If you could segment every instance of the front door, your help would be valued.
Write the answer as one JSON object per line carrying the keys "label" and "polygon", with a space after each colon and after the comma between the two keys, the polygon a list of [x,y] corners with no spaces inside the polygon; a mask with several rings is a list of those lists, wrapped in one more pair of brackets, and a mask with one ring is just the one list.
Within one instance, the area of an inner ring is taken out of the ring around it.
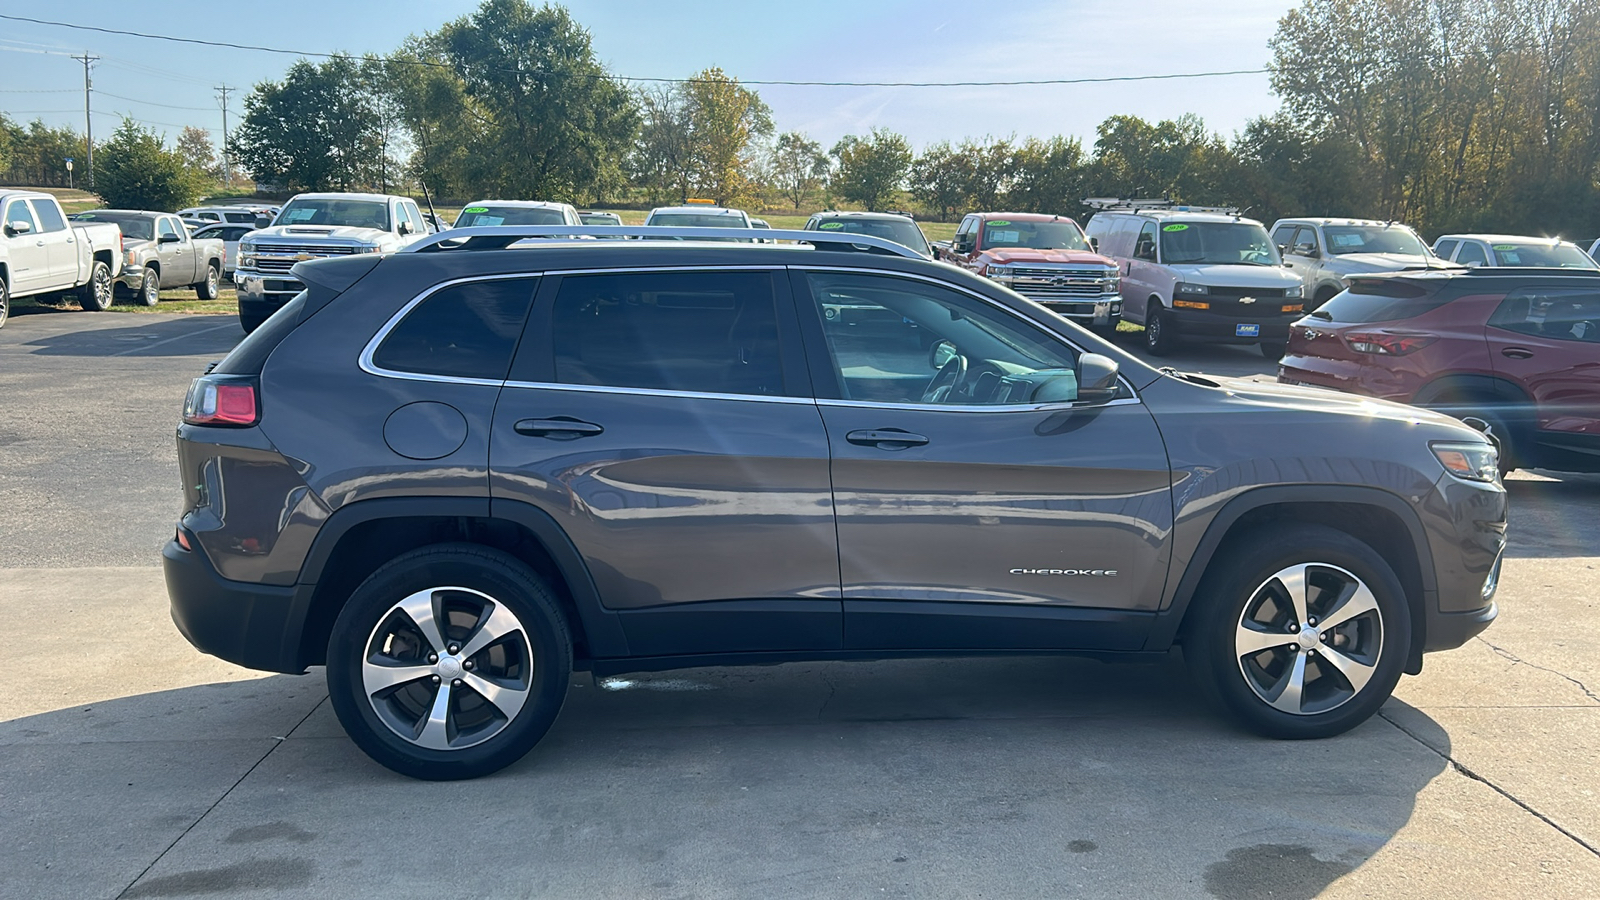
{"label": "front door", "polygon": [[909,276],[812,271],[796,278],[811,364],[830,444],[848,648],[1136,648],[1143,640],[1141,617],[1153,612],[1165,581],[1172,514],[1168,460],[1149,410],[1125,386],[1119,399],[1091,406],[1075,403],[1079,349],[1038,324],[975,294]]}
{"label": "front door", "polygon": [[1600,455],[1600,290],[1589,288],[1530,288],[1512,291],[1493,313],[1485,332],[1495,372],[1520,385],[1533,397],[1540,441],[1589,457]]}
{"label": "front door", "polygon": [[186,285],[194,281],[194,258],[187,241],[184,227],[175,218],[163,216],[157,220],[157,253],[161,267],[160,283],[163,288]]}
{"label": "front door", "polygon": [[705,270],[583,274],[548,277],[495,414],[491,447],[491,502],[531,504],[555,519],[584,558],[604,606],[619,619],[633,655],[836,649],[840,646],[839,576],[824,426],[806,381],[786,282],[780,270]]}
{"label": "front door", "polygon": [[23,199],[14,199],[7,204],[3,214],[6,242],[9,259],[12,293],[18,297],[49,289],[50,285],[50,273],[47,243],[39,231],[39,225],[28,202]]}

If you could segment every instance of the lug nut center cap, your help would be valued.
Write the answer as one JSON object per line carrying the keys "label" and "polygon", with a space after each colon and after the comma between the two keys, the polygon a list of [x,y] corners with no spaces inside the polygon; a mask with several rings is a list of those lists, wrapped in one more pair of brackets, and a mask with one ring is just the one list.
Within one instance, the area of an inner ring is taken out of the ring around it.
{"label": "lug nut center cap", "polygon": [[1314,649],[1320,644],[1320,634],[1317,628],[1311,627],[1306,627],[1297,634],[1297,641],[1300,647],[1307,650]]}
{"label": "lug nut center cap", "polygon": [[461,661],[458,657],[446,655],[440,657],[437,667],[437,671],[441,678],[450,679],[458,678],[463,670]]}

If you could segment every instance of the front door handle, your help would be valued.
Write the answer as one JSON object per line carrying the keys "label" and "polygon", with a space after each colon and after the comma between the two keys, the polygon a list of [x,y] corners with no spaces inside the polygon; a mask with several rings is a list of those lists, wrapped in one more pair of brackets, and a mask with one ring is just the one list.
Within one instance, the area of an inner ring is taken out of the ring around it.
{"label": "front door handle", "polygon": [[1534,352],[1518,347],[1505,347],[1501,352],[1503,356],[1514,359],[1528,359],[1534,356]]}
{"label": "front door handle", "polygon": [[913,446],[927,445],[930,438],[898,429],[889,428],[885,429],[851,431],[845,437],[850,443],[863,446],[872,446],[886,450],[901,450]]}
{"label": "front door handle", "polygon": [[517,421],[513,427],[518,434],[551,438],[559,440],[569,440],[602,434],[604,429],[600,425],[567,417],[555,417],[544,419],[526,419]]}

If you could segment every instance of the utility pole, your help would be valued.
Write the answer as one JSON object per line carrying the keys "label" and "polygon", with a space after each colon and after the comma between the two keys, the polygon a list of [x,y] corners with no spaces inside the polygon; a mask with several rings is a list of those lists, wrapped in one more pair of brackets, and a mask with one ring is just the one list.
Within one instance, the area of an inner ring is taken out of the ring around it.
{"label": "utility pole", "polygon": [[90,56],[87,51],[83,55],[70,57],[82,62],[84,67],[84,93],[86,136],[86,157],[88,181],[88,186],[92,190],[94,186],[93,146],[90,101],[90,94],[91,84],[90,71],[91,63],[98,60],[98,56]]}
{"label": "utility pole", "polygon": [[225,187],[231,183],[231,170],[229,162],[228,137],[228,95],[237,89],[224,85],[215,87],[220,95],[220,100],[222,111],[223,137],[222,152],[221,156],[223,169]]}

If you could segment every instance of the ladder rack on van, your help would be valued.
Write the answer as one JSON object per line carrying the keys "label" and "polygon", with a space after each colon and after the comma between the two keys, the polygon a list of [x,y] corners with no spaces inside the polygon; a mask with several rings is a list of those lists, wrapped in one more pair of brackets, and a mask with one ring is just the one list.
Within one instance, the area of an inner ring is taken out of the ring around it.
{"label": "ladder rack on van", "polygon": [[1242,214],[1237,207],[1213,207],[1183,204],[1177,204],[1169,199],[1134,199],[1099,197],[1093,197],[1082,200],[1083,205],[1097,211],[1137,212],[1155,211],[1216,214],[1237,217]]}

